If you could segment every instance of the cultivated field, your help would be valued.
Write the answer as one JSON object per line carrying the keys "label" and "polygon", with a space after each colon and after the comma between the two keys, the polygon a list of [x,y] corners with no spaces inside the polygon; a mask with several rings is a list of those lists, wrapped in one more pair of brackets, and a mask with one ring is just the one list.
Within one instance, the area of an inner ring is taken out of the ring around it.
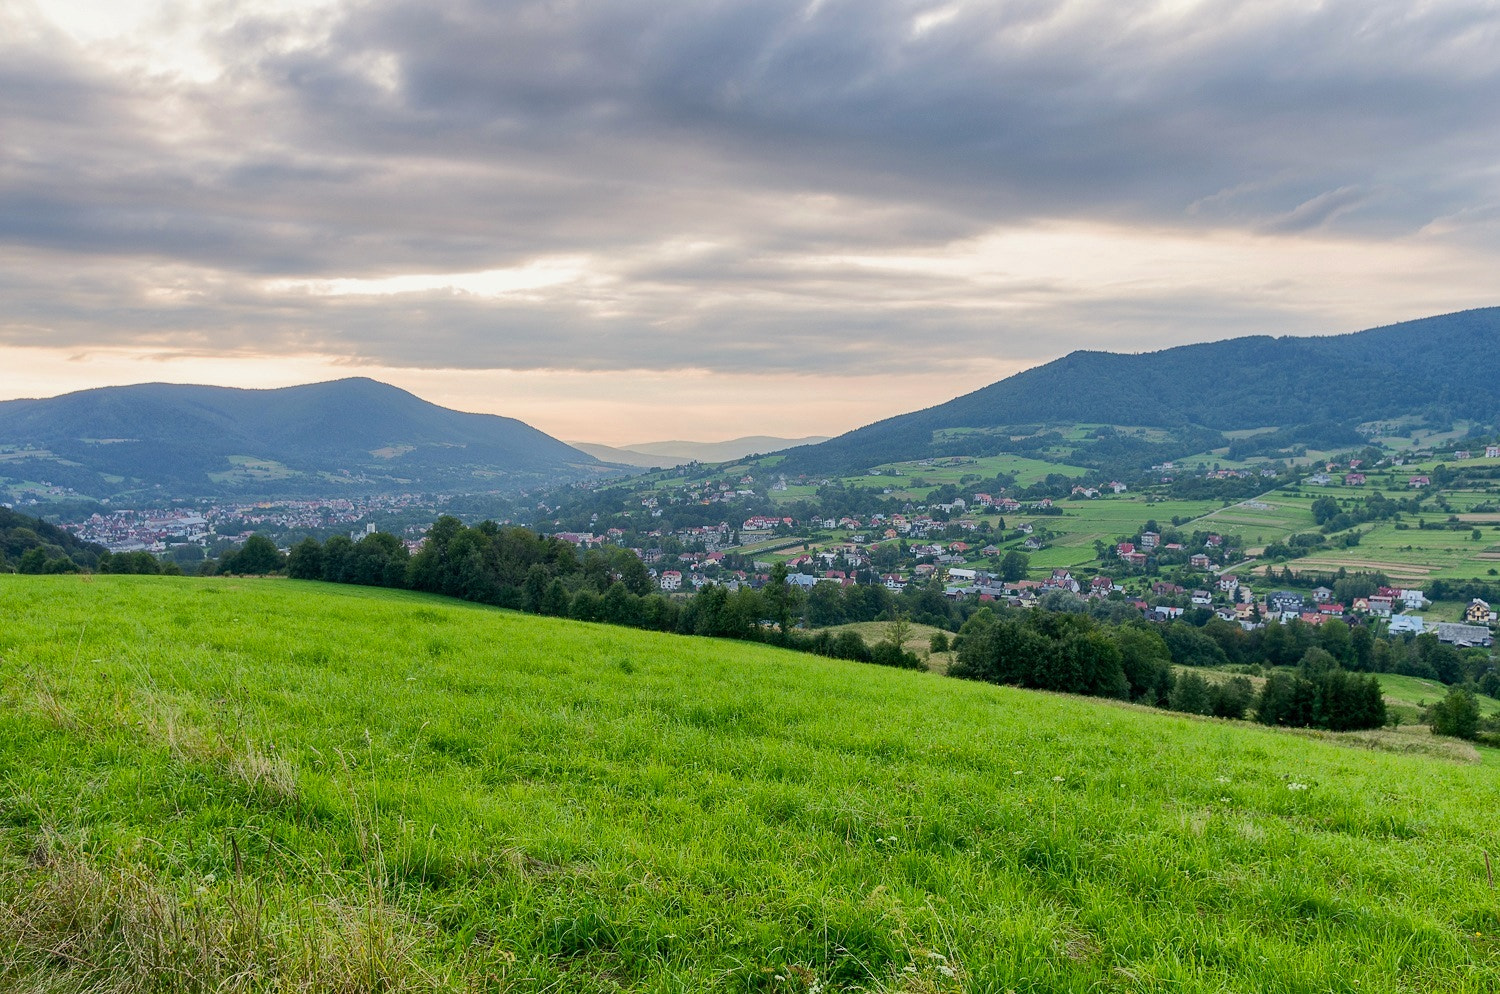
{"label": "cultivated field", "polygon": [[0,989],[23,991],[1013,991],[1492,991],[1500,969],[1500,906],[1486,878],[1485,854],[1500,854],[1495,753],[1455,751],[1470,762],[1382,752],[1378,739],[1316,737],[808,657],[744,644],[678,638],[501,612],[417,595],[271,580],[0,576]]}

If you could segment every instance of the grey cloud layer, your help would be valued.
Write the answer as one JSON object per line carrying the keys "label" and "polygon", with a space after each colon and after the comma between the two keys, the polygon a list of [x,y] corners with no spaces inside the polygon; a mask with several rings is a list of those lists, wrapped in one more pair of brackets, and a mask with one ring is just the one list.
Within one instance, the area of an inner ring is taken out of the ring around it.
{"label": "grey cloud layer", "polygon": [[[119,69],[45,28],[32,8],[0,7],[0,276],[10,305],[0,319],[0,342],[75,346],[146,339],[169,349],[320,349],[360,360],[424,366],[881,370],[892,367],[890,344],[919,340],[933,345],[901,362],[939,368],[982,349],[1028,359],[1139,334],[1163,343],[1241,330],[1313,331],[1292,306],[1194,291],[1134,300],[1113,318],[1097,313],[1110,294],[1082,303],[1036,280],[996,281],[995,292],[1029,302],[1028,334],[1007,335],[995,312],[941,278],[842,266],[838,258],[921,251],[1040,219],[1388,239],[1428,229],[1499,255],[1500,15],[1491,2],[1200,5],[1184,12],[1113,3],[916,4],[887,2],[507,3],[378,1],[287,20],[229,12],[202,30],[224,72],[210,85]],[[336,298],[267,289],[271,281],[495,270],[544,257],[588,255],[596,278],[495,300],[442,292]],[[1224,320],[1191,335],[1216,305]]]}

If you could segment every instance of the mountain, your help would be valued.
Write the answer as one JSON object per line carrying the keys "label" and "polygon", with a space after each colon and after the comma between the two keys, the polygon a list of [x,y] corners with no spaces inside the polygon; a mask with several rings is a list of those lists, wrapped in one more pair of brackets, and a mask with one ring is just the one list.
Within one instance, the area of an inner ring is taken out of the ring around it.
{"label": "mountain", "polygon": [[720,442],[698,442],[677,440],[641,443],[620,447],[613,447],[595,443],[569,441],[573,447],[605,461],[646,468],[671,466],[694,461],[709,463],[736,460],[752,454],[765,454],[792,447],[818,444],[828,440],[828,436],[811,436],[791,439],[768,436],[747,436]]}
{"label": "mountain", "polygon": [[162,491],[177,497],[238,493],[276,495],[463,490],[502,490],[570,480],[604,471],[599,461],[513,418],[459,412],[431,404],[401,389],[366,378],[349,379],[269,390],[154,383],[87,390],[48,399],[0,401],[0,475],[13,481],[43,481],[93,496]]}
{"label": "mountain", "polygon": [[[1422,319],[1349,334],[1314,337],[1248,337],[1137,354],[1079,351],[931,408],[877,422],[820,444],[791,450],[782,464],[786,470],[823,472],[943,454],[955,445],[938,433],[950,430],[1089,423],[1203,430],[1208,433],[1272,426],[1329,434],[1347,443],[1354,425],[1420,413],[1488,422],[1500,421],[1500,377],[1493,372],[1500,345],[1500,308],[1484,308]],[[1006,440],[992,434],[988,443],[1003,450]]]}

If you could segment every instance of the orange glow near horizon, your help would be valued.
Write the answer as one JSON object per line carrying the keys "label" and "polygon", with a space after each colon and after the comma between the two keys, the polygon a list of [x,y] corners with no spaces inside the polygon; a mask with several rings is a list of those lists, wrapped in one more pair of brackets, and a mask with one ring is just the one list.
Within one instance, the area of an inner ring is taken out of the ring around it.
{"label": "orange glow near horizon", "polygon": [[47,397],[83,389],[148,382],[194,383],[253,389],[268,389],[363,375],[405,389],[430,402],[458,410],[514,417],[559,439],[621,446],[660,440],[718,441],[750,435],[793,437],[839,434],[880,419],[937,404],[1026,368],[1026,363],[975,362],[961,373],[849,376],[723,374],[699,370],[665,372],[644,370],[610,372],[420,369],[359,365],[329,356],[170,356],[124,349],[94,349],[82,352],[26,347],[0,347],[0,399]]}

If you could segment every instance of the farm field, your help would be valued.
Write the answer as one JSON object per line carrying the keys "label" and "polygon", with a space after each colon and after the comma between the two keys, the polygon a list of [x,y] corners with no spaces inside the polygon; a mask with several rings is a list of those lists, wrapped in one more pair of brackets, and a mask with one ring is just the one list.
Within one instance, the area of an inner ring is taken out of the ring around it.
{"label": "farm field", "polygon": [[[969,477],[989,479],[1000,473],[1014,474],[1018,486],[1029,486],[1054,473],[1075,478],[1089,472],[1082,467],[1012,455],[1003,454],[989,457],[955,457],[924,461],[897,462],[877,466],[871,474],[842,477],[842,482],[849,487],[889,488],[893,495],[912,500],[925,500],[939,485],[950,484],[959,486],[966,501],[972,501],[972,490],[984,488],[976,482],[971,486],[960,482]],[[804,488],[790,485],[782,498]]]}
{"label": "farm field", "polygon": [[1382,752],[1374,740],[1311,736],[809,657],[752,645],[682,638],[520,615],[405,593],[272,580],[0,576],[0,987],[13,990],[668,991],[1489,991],[1500,968],[1500,912],[1485,878],[1483,853],[1500,851],[1496,753],[1459,747],[1450,759]]}
{"label": "farm field", "polygon": [[1293,569],[1335,570],[1341,567],[1354,571],[1381,571],[1395,579],[1417,582],[1440,578],[1487,578],[1487,569],[1500,566],[1500,534],[1490,526],[1481,526],[1481,539],[1477,542],[1472,539],[1470,530],[1424,530],[1413,527],[1398,531],[1395,522],[1385,521],[1360,526],[1365,533],[1357,547],[1320,552],[1291,564]]}
{"label": "farm field", "polygon": [[1295,533],[1312,529],[1314,525],[1310,500],[1280,492],[1275,492],[1211,511],[1198,524],[1241,535],[1248,551],[1254,553],[1269,543],[1284,539]]}

